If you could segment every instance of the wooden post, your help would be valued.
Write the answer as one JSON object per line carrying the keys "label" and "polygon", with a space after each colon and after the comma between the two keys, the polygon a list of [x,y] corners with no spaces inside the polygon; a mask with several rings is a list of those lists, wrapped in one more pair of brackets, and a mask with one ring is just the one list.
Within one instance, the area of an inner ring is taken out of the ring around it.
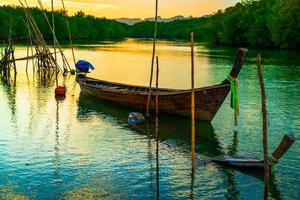
{"label": "wooden post", "polygon": [[76,62],[74,51],[72,39],[70,28],[67,14],[66,14],[67,12],[65,8],[64,0],[62,0],[62,3],[63,9],[65,13],[66,24],[67,26],[69,38],[69,44],[71,48],[72,54],[74,64],[75,66]]}
{"label": "wooden post", "polygon": [[11,50],[11,58],[10,63],[12,61],[14,69],[14,74],[16,77],[17,71],[16,64],[14,54],[14,50],[12,46],[12,43],[10,48],[11,48],[10,52]]}
{"label": "wooden post", "polygon": [[262,107],[263,123],[263,140],[264,160],[264,180],[265,184],[264,193],[264,199],[268,199],[269,183],[269,170],[268,151],[268,147],[267,132],[268,126],[267,117],[266,100],[266,96],[264,82],[263,78],[261,62],[261,58],[260,54],[258,54],[257,59],[257,66],[258,74],[261,90]]}
{"label": "wooden post", "polygon": [[[30,26],[28,19],[28,18],[25,13],[26,21],[23,19],[24,23],[25,24],[27,29],[28,29],[28,38],[29,36],[27,47],[27,58],[29,55],[29,47],[31,51],[31,56],[33,56],[33,46],[32,37],[31,33]],[[33,73],[35,73],[35,69],[34,60],[32,60]],[[26,74],[28,71],[28,61],[27,59],[26,68]]]}
{"label": "wooden post", "polygon": [[191,36],[191,130],[191,137],[192,163],[192,170],[194,173],[195,167],[195,99],[194,82],[194,34],[192,31]]}
{"label": "wooden post", "polygon": [[149,88],[149,92],[147,102],[147,104],[146,117],[149,118],[149,106],[151,98],[152,86],[153,72],[154,60],[156,48],[156,44],[157,30],[157,26],[158,4],[158,0],[156,0],[155,15],[155,25],[154,29],[153,46],[152,53],[151,70],[150,75]]}
{"label": "wooden post", "polygon": [[[26,6],[25,8],[24,4],[20,1],[22,0],[19,0],[19,1],[25,12],[25,15],[27,15],[29,19],[34,31],[36,35],[36,37],[35,39],[41,44],[43,48],[41,52],[45,52],[49,57],[51,64],[52,65],[57,67],[55,68],[59,68],[59,66],[51,54],[44,39],[43,40],[43,36],[38,28],[38,27],[35,21],[28,11],[27,10],[29,7],[26,1],[24,2]],[[54,37],[55,43],[57,48],[58,48],[64,63],[69,69],[71,69],[67,60],[65,57],[61,48],[56,37]],[[52,25],[51,25],[45,12],[45,9],[43,8],[41,0],[37,0],[40,7],[48,25],[52,33],[53,33],[53,30]],[[63,71],[67,71],[66,67]]]}
{"label": "wooden post", "polygon": [[156,82],[155,99],[155,114],[156,112],[155,122],[156,130],[155,128],[156,138],[156,171],[157,177],[156,175],[157,181],[157,199],[159,199],[159,180],[159,145],[158,128],[158,90],[159,66],[158,58],[156,55]]}
{"label": "wooden post", "polygon": [[53,0],[51,0],[52,15],[52,22],[53,36],[53,41],[54,55],[55,61],[57,62],[56,47],[55,36],[56,38],[55,33],[55,26],[54,13],[54,9]]}
{"label": "wooden post", "polygon": [[[29,39],[28,37],[27,46],[27,57],[29,57]],[[28,74],[28,65],[29,59],[27,59],[26,62],[26,74]]]}
{"label": "wooden post", "polygon": [[[34,37],[33,38],[36,45],[36,53],[38,56],[38,72],[39,74],[43,73],[41,77],[45,78],[50,76],[53,73],[59,73],[60,69],[60,67],[52,55],[44,39],[42,34],[39,29],[34,19],[30,14],[28,10],[28,6],[26,1],[24,2],[25,6],[20,0],[20,3],[24,10],[25,15],[29,23],[29,26],[32,28]],[[65,63],[67,62],[62,52],[58,42],[54,33],[53,28],[48,19],[43,9],[43,13],[48,24],[53,34],[55,46],[59,49],[62,56],[64,60],[62,61]],[[42,8],[42,5],[40,0],[38,0],[38,2],[41,8]]]}
{"label": "wooden post", "polygon": [[[53,0],[51,0],[52,14],[52,21],[53,37],[53,42],[54,54],[55,62],[57,63],[56,47],[56,43],[55,38],[56,38],[55,31],[55,26],[54,13],[54,9]],[[58,67],[56,66],[55,73],[56,71],[55,75],[56,81],[56,87],[58,87]]]}
{"label": "wooden post", "polygon": [[8,67],[10,71],[11,63],[10,64],[11,60],[13,65],[14,71],[14,75],[18,74],[17,73],[16,65],[14,57],[14,51],[12,43],[12,17],[10,17],[10,29],[9,42],[8,40],[9,44],[9,51],[8,66]]}

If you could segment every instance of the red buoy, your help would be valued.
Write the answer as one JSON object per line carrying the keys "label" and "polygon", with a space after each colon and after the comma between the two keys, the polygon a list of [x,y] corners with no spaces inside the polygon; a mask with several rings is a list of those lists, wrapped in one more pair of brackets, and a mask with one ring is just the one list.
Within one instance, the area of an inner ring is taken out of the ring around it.
{"label": "red buoy", "polygon": [[60,86],[56,87],[55,91],[55,95],[58,96],[65,96],[66,90],[64,86]]}

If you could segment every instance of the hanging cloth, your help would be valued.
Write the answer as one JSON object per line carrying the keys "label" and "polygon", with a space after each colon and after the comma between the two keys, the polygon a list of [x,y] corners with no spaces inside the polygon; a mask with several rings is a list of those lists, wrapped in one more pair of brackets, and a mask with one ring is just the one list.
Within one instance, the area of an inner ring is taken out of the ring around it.
{"label": "hanging cloth", "polygon": [[227,79],[230,83],[231,99],[231,106],[234,110],[234,125],[237,126],[238,124],[239,108],[239,100],[238,87],[238,83],[237,79],[232,77],[233,76],[229,76]]}

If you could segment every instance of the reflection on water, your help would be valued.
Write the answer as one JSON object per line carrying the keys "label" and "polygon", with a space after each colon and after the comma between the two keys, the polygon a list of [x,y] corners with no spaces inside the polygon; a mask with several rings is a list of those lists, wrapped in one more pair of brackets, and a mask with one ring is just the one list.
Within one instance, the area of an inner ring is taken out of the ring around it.
{"label": "reflection on water", "polygon": [[[95,112],[101,116],[105,117],[109,116],[115,121],[141,134],[146,136],[150,139],[154,139],[155,127],[153,122],[149,125],[150,124],[145,124],[134,126],[130,126],[126,124],[127,120],[128,114],[132,109],[118,105],[109,102],[96,99],[85,95],[81,93],[79,98],[78,107],[78,118],[81,119],[83,115],[88,118],[95,115]],[[166,141],[171,141],[168,148],[172,148],[172,144],[176,148],[181,145],[188,150],[190,149],[189,143],[190,141],[190,121],[188,118],[176,117],[178,116],[161,115],[159,119],[159,139],[161,142]],[[197,121],[195,129],[196,129],[196,134],[198,141],[201,141],[201,145],[196,146],[196,152],[201,152],[201,154],[208,156],[218,156],[223,154],[221,149],[220,144],[216,137],[212,124],[204,121]],[[87,111],[87,107],[90,112]],[[144,112],[139,110],[137,111]]]}
{"label": "reflection on water", "polygon": [[12,185],[1,185],[0,188],[0,198],[3,199],[10,199],[23,200],[27,200],[28,198],[26,196],[18,194],[16,194],[15,195],[14,190],[19,187],[18,186]]}
{"label": "reflection on water", "polygon": [[[26,63],[20,63],[16,83],[12,79],[9,83],[1,82],[0,90],[0,199],[138,199],[142,197],[146,199],[155,199],[157,194],[156,167],[156,147],[153,123],[132,127],[127,125],[128,112],[134,111],[145,112],[123,107],[107,102],[97,100],[81,94],[73,76],[60,78],[59,82],[67,86],[66,99],[57,101],[54,97],[54,80],[43,82],[32,74],[24,75]],[[190,128],[190,119],[165,115],[159,116],[159,148],[160,173],[159,190],[161,199],[245,199],[261,199],[263,192],[263,175],[256,172],[242,171],[221,167],[208,161],[212,158],[226,154],[249,154],[262,158],[260,103],[259,91],[255,61],[256,51],[251,49],[248,61],[239,77],[241,112],[238,129],[234,130],[233,123],[233,115],[228,98],[211,124],[196,121],[196,156],[197,166],[194,177],[191,173]],[[266,86],[268,93],[268,110],[270,115],[269,148],[271,153],[280,141],[284,133],[290,132],[296,135],[300,132],[300,110],[298,104],[300,92],[300,62],[298,56],[294,53],[266,51],[262,53]],[[147,85],[151,50],[151,41],[142,41],[129,40],[114,43],[91,45],[80,44],[76,51],[77,57],[92,61],[97,69],[90,76],[113,81],[142,85]],[[161,61],[161,87],[188,88],[190,83],[189,76],[190,63],[188,43],[158,42],[158,51]],[[208,85],[220,83],[229,73],[237,49],[212,49],[202,46],[197,46],[196,63],[196,86]],[[280,162],[276,175],[271,181],[270,199],[298,199],[300,187],[298,180],[300,159],[298,155],[300,146],[297,141]],[[16,57],[20,57],[25,51],[23,47],[17,47]],[[65,53],[71,61],[71,50]]]}

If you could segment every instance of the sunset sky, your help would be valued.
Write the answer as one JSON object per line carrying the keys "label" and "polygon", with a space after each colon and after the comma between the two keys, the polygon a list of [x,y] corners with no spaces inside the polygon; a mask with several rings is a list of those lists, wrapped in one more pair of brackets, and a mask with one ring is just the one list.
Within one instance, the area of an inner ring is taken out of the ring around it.
{"label": "sunset sky", "polygon": [[[88,14],[91,14],[99,17],[116,18],[122,17],[135,18],[142,18],[153,17],[154,13],[155,0],[64,0],[66,8],[70,15],[77,11],[81,10]],[[201,16],[206,14],[210,14],[220,9],[233,5],[240,0],[159,0],[159,15],[163,17],[171,17],[176,15],[191,16]],[[0,0],[0,5],[11,4],[19,5],[19,0]],[[41,0],[43,3],[45,8],[50,8],[51,0]],[[57,9],[61,9],[61,0],[54,0],[55,8]],[[37,0],[26,0],[30,6],[37,6]]]}

